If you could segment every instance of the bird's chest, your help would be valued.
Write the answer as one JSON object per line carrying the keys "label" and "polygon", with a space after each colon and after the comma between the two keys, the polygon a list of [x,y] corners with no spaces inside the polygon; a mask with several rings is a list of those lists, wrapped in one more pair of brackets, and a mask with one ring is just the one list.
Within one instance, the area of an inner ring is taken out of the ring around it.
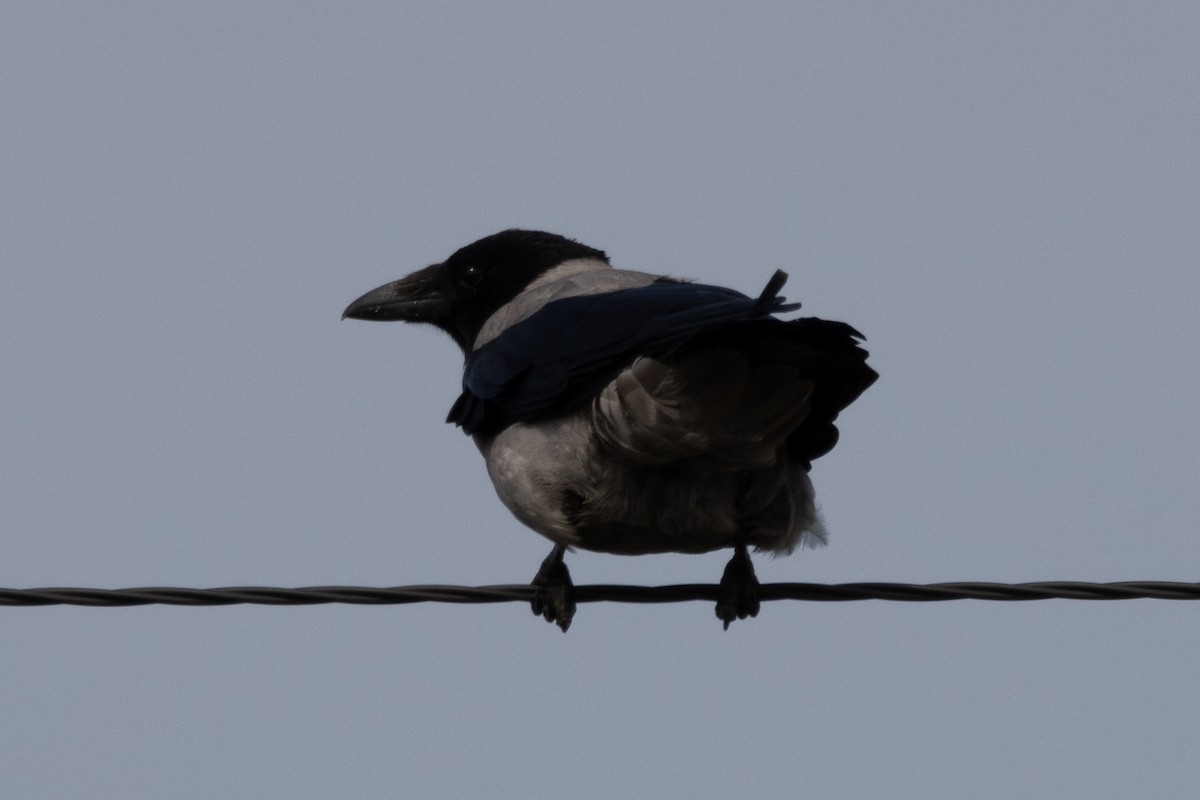
{"label": "bird's chest", "polygon": [[551,540],[596,551],[631,554],[662,552],[702,552],[728,546],[737,532],[735,478],[729,475],[699,475],[657,466],[640,465],[597,446],[587,411],[533,424],[514,424],[493,437],[476,437],[498,496],[519,520]]}

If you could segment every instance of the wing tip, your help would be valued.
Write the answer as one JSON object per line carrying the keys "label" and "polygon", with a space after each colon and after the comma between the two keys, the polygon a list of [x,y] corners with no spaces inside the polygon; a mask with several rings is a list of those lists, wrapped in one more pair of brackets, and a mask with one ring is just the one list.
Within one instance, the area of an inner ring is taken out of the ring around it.
{"label": "wing tip", "polygon": [[777,295],[788,280],[788,275],[785,271],[777,269],[770,278],[759,296],[755,302],[752,313],[757,317],[771,312],[788,311],[800,308],[800,303],[785,304],[786,299]]}

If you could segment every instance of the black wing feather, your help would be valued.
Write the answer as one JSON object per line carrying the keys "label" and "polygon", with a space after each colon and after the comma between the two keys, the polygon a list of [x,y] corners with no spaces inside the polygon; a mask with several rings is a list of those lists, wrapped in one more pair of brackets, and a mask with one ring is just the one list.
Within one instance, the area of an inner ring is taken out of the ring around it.
{"label": "black wing feather", "polygon": [[467,434],[497,432],[512,423],[561,414],[584,404],[638,356],[665,356],[696,334],[712,327],[795,309],[777,297],[754,300],[734,290],[709,285],[675,282],[661,282],[604,294],[580,296],[553,301],[469,355],[464,371],[463,390],[446,420],[460,425]]}

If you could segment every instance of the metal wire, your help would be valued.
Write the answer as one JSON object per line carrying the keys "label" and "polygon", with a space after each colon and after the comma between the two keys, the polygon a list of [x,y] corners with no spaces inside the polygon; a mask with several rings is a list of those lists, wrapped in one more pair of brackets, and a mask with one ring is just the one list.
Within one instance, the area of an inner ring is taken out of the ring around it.
{"label": "metal wire", "polygon": [[[378,605],[432,602],[465,603],[531,602],[542,590],[529,585],[500,585],[473,587],[440,585],[395,586],[391,587],[325,586],[294,588],[264,587],[187,588],[153,587],[118,589],[73,588],[0,589],[0,606],[32,606],[65,605],[106,607],[151,605],[216,606],[243,604],[289,606],[293,605],[338,604]],[[797,583],[769,583],[760,585],[761,601],[788,600],[823,601],[881,600],[911,602],[929,602],[967,599],[1001,601],[1026,601],[1051,599],[1102,600],[1154,599],[1163,600],[1200,600],[1200,583],[1153,581],[1101,583],[1059,581],[1028,583],[961,582],[929,584],[884,583],[880,582],[831,584]],[[685,584],[651,587],[597,584],[574,586],[575,602],[667,603],[718,600],[717,584]]]}

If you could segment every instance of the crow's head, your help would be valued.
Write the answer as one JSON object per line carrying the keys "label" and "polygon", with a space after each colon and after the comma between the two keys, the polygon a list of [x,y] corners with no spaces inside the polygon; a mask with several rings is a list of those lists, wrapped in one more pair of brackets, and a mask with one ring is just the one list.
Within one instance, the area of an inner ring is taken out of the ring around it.
{"label": "crow's head", "polygon": [[481,239],[458,250],[444,261],[372,290],[352,302],[343,313],[343,318],[386,321],[394,320],[430,323],[448,332],[465,352],[469,351],[484,322],[499,308],[514,298],[537,277],[563,262],[575,259],[597,259],[607,262],[606,253],[558,235],[539,231],[511,229]]}

